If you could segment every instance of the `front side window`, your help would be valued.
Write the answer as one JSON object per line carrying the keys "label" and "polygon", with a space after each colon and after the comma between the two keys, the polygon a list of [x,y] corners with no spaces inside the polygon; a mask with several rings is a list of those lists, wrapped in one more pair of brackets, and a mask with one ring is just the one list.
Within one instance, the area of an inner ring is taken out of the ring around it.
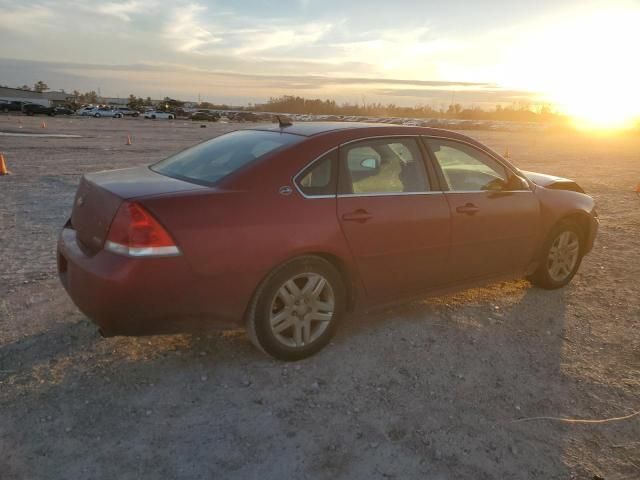
{"label": "front side window", "polygon": [[187,149],[152,166],[152,170],[164,175],[200,184],[210,185],[250,163],[273,151],[302,141],[304,137],[291,134],[268,131],[242,130],[220,136]]}
{"label": "front side window", "polygon": [[509,175],[507,169],[497,161],[483,152],[471,146],[455,141],[441,139],[425,138],[427,143],[438,163],[450,191],[472,191],[503,190],[509,184]]}
{"label": "front side window", "polygon": [[337,177],[336,173],[337,157],[338,157],[337,150],[332,150],[314,162],[298,176],[296,181],[299,188],[306,196],[316,196],[335,195],[336,191],[336,183]]}
{"label": "front side window", "polygon": [[425,192],[430,190],[421,153],[416,140],[412,138],[394,138],[390,139],[368,140],[348,145],[341,148],[341,160],[345,174],[341,186],[342,193],[353,194],[383,194]]}

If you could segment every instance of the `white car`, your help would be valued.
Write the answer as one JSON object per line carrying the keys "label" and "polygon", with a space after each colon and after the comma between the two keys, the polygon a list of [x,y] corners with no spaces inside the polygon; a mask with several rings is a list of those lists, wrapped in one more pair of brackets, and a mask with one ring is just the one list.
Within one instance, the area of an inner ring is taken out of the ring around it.
{"label": "white car", "polygon": [[92,106],[86,106],[77,110],[76,113],[77,115],[86,116],[91,116],[97,111],[98,107]]}
{"label": "white car", "polygon": [[104,117],[123,118],[123,113],[118,110],[106,107],[103,107],[96,109],[92,114],[95,118]]}
{"label": "white car", "polygon": [[150,112],[145,112],[143,116],[144,116],[145,119],[175,119],[175,114],[169,112],[157,111],[148,111]]}

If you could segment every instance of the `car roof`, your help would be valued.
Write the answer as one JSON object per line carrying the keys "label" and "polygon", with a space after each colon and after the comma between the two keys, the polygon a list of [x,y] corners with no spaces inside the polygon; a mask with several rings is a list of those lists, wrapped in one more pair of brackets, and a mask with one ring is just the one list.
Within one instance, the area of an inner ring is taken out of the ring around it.
{"label": "car roof", "polygon": [[302,123],[295,123],[291,125],[283,127],[276,125],[269,127],[263,127],[253,128],[256,130],[282,132],[309,137],[320,134],[332,131],[345,130],[350,130],[362,128],[370,128],[374,127],[381,128],[398,127],[397,125],[391,126],[385,124],[358,122],[306,122]]}

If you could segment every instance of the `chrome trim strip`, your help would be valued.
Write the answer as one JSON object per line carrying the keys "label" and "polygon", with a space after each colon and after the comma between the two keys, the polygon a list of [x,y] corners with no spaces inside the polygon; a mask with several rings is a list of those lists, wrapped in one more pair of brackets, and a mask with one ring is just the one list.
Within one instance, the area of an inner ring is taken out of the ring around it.
{"label": "chrome trim strip", "polygon": [[455,190],[457,191],[452,190],[448,190],[443,193],[497,193],[531,193],[531,190],[503,190],[505,191],[499,190]]}
{"label": "chrome trim strip", "polygon": [[336,195],[339,198],[364,197],[376,197],[399,196],[406,196],[425,195],[442,194],[447,192],[441,191],[429,191],[427,192],[398,192],[376,193],[363,193],[341,194]]}
{"label": "chrome trim strip", "polygon": [[[326,155],[342,146],[362,141],[371,140],[382,140],[386,138],[412,138],[417,141],[418,137],[440,139],[464,144],[476,149],[487,155],[515,174],[521,173],[515,167],[510,164],[505,164],[503,160],[495,157],[492,153],[486,150],[464,140],[442,136],[417,133],[412,134],[376,135],[350,140],[330,149],[326,151],[309,162],[296,173],[292,179],[293,184],[298,192],[303,198],[310,199],[344,198],[349,197],[399,196],[412,195],[419,195],[443,193],[486,193],[490,192],[499,193],[498,191],[485,190],[457,191],[450,190],[442,191],[416,192],[401,192],[379,193],[357,194],[317,195],[307,195],[302,192],[297,183],[298,177],[309,167]],[[511,191],[505,191],[501,193],[519,193],[530,192],[533,190],[515,190]]]}
{"label": "chrome trim strip", "polygon": [[181,254],[181,253],[177,246],[149,247],[132,247],[107,240],[104,246],[105,250],[118,254],[131,257],[153,257],[176,256]]}
{"label": "chrome trim strip", "polygon": [[298,171],[292,178],[292,182],[298,192],[303,198],[310,199],[317,199],[336,198],[336,194],[330,195],[306,195],[300,188],[297,182],[298,177],[306,170],[319,160],[326,155],[339,148],[340,147],[336,146],[326,151],[309,162]]}
{"label": "chrome trim strip", "polygon": [[400,137],[405,138],[413,138],[418,142],[418,137],[423,136],[417,133],[411,134],[402,134],[384,135],[384,134],[372,136],[364,137],[347,141],[340,144],[340,146],[348,145],[352,143],[363,141],[376,139],[383,140],[386,138],[396,138]]}

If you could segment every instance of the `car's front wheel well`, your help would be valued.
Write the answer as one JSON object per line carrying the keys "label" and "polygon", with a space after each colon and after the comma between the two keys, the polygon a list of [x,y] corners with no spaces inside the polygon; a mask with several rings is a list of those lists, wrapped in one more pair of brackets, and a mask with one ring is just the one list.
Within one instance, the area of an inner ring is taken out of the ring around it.
{"label": "car's front wheel well", "polygon": [[562,218],[554,225],[558,225],[564,223],[569,223],[576,226],[580,235],[580,244],[583,250],[580,254],[585,254],[584,250],[587,244],[587,240],[589,235],[590,222],[587,213],[573,213]]}

